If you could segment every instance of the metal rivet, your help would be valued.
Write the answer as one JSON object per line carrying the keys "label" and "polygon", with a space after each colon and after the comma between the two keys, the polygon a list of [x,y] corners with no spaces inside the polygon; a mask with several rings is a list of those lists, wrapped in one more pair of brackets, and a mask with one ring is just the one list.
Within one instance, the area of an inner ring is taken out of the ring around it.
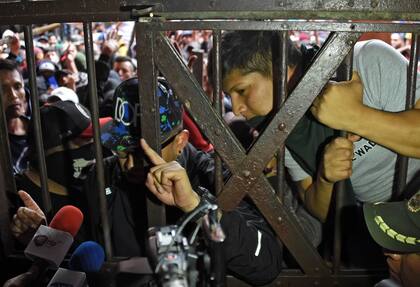
{"label": "metal rivet", "polygon": [[152,113],[153,113],[157,110],[155,108],[151,108],[150,111]]}
{"label": "metal rivet", "polygon": [[353,45],[354,43],[354,41],[352,40],[348,40],[347,43],[349,45]]}
{"label": "metal rivet", "polygon": [[285,130],[286,126],[285,123],[280,123],[278,127],[279,130],[281,131]]}
{"label": "metal rivet", "polygon": [[280,223],[282,221],[282,217],[279,217],[277,218]]}
{"label": "metal rivet", "polygon": [[242,175],[246,178],[248,178],[250,175],[250,171],[248,170],[244,170],[242,173]]}

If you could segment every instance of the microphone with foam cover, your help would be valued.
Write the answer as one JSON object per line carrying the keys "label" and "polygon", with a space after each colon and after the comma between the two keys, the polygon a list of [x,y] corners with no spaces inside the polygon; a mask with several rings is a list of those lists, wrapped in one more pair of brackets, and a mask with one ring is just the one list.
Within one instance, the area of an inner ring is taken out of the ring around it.
{"label": "microphone with foam cover", "polygon": [[73,253],[71,257],[69,263],[69,268],[71,269],[59,268],[49,283],[48,287],[62,286],[75,287],[82,287],[87,286],[86,277],[86,272],[97,272],[100,270],[105,259],[105,254],[103,248],[97,243],[93,241],[87,241],[79,245],[77,249]]}
{"label": "microphone with foam cover", "polygon": [[68,205],[61,208],[56,214],[48,227],[43,225],[40,226],[30,242],[24,252],[27,257],[34,261],[29,270],[26,272],[8,280],[3,287],[22,286],[37,286],[38,282],[42,276],[49,267],[57,267],[60,265],[73,242],[73,238],[77,233],[83,221],[83,213],[76,207]]}
{"label": "microphone with foam cover", "polygon": [[41,225],[28,245],[24,252],[27,257],[33,260],[43,260],[49,263],[50,266],[57,267],[60,265],[72,244],[73,242],[73,238],[77,233],[83,221],[83,213],[76,207],[69,205],[61,208],[56,214],[48,227]]}

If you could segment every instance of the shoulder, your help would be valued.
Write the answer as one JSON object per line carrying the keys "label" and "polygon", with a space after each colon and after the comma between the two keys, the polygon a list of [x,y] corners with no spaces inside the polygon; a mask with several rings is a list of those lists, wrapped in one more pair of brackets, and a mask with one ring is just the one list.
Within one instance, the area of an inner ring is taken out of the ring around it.
{"label": "shoulder", "polygon": [[405,61],[406,59],[397,51],[390,45],[383,41],[374,39],[374,40],[361,41],[356,43],[354,49],[354,55],[356,58],[361,57],[365,61],[369,59],[373,60],[394,58],[396,59]]}

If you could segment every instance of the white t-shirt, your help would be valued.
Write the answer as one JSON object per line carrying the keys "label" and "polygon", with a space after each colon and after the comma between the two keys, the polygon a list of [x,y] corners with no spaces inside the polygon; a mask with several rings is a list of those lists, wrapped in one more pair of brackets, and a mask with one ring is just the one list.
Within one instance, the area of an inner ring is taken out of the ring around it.
{"label": "white t-shirt", "polygon": [[[354,48],[353,69],[358,72],[363,84],[363,103],[368,106],[380,110],[396,112],[405,110],[406,94],[406,85],[408,61],[399,53],[386,43],[376,40],[371,40],[356,43]],[[363,202],[387,201],[391,198],[394,179],[397,154],[392,151],[366,139],[362,139],[354,144],[353,167],[353,173],[350,179],[355,193],[356,199]],[[286,148],[285,164],[294,181],[300,181],[309,176],[292,157],[290,153]],[[410,158],[407,177],[409,181],[420,168],[420,160]],[[417,74],[416,100],[420,99],[420,74]],[[366,123],[374,125],[376,123]]]}

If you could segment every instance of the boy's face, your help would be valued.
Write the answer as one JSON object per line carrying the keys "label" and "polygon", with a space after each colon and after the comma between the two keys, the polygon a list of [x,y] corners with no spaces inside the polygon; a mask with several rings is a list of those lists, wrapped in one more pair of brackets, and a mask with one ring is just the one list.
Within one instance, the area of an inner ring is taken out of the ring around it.
{"label": "boy's face", "polygon": [[243,74],[237,69],[233,69],[223,80],[223,91],[231,96],[233,113],[237,116],[241,115],[248,120],[256,116],[262,116],[266,115],[271,111],[273,102],[273,92],[272,94],[273,86],[271,78],[268,78],[257,72],[252,72],[247,74]]}
{"label": "boy's face", "polygon": [[[223,91],[231,96],[232,102],[233,113],[238,116],[241,115],[248,120],[256,116],[265,116],[272,110],[273,100],[273,83],[271,77],[267,77],[258,72],[253,72],[244,74],[238,69],[234,69],[223,78]],[[288,67],[288,80],[289,80],[294,70]]]}

